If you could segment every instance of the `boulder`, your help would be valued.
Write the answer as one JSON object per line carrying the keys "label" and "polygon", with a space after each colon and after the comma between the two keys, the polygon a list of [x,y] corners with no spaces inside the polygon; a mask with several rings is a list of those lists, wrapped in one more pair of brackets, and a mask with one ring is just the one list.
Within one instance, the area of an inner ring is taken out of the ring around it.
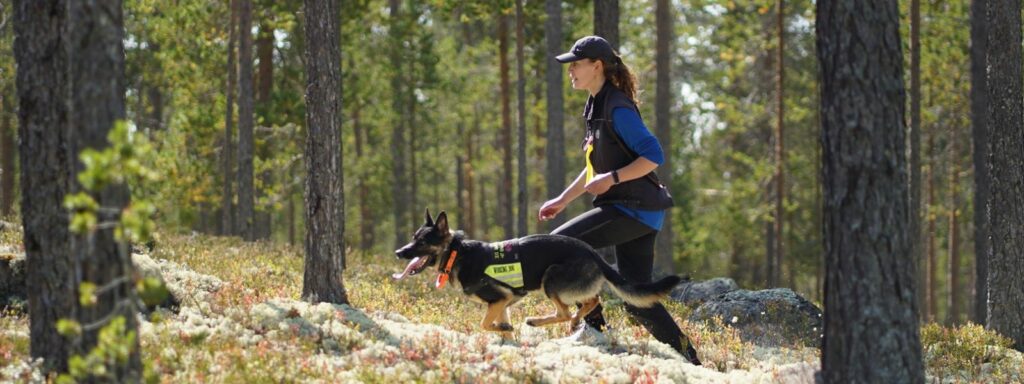
{"label": "boulder", "polygon": [[[209,295],[218,290],[224,284],[221,280],[213,276],[200,274],[167,260],[155,260],[146,254],[132,253],[132,261],[140,277],[152,277],[161,281],[169,293],[165,300],[143,309],[147,312],[158,306],[175,310],[180,304],[195,305],[200,305],[209,299]],[[24,254],[11,252],[0,247],[0,308],[16,303],[24,303],[27,299],[26,290]]]}
{"label": "boulder", "polygon": [[758,291],[738,290],[726,293],[710,299],[693,311],[689,317],[690,322],[702,321],[712,325],[715,317],[721,318],[722,325],[738,330],[741,340],[765,347],[792,346],[797,345],[803,346],[820,347],[823,321],[821,309],[786,287]]}
{"label": "boulder", "polygon": [[687,305],[697,305],[719,295],[739,289],[735,281],[730,278],[719,277],[709,280],[699,282],[685,281],[677,285],[670,294],[670,298],[676,301],[681,302]]}
{"label": "boulder", "polygon": [[0,308],[19,302],[24,302],[26,299],[25,262],[25,257],[24,253],[16,253],[12,252],[8,249],[0,249]]}

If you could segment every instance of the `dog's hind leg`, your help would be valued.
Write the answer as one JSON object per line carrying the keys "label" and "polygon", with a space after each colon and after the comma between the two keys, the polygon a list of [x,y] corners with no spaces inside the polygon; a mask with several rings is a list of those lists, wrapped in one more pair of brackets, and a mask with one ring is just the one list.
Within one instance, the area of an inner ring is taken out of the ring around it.
{"label": "dog's hind leg", "polygon": [[583,302],[583,304],[572,317],[570,321],[570,325],[569,332],[572,333],[579,325],[582,320],[591,312],[596,308],[599,303],[599,296],[594,296],[594,297]]}
{"label": "dog's hind leg", "polygon": [[508,317],[505,314],[506,309],[511,300],[505,299],[493,303],[489,303],[486,313],[482,322],[481,323],[481,328],[488,331],[503,332],[508,332],[513,330],[512,326],[506,322],[498,323],[494,322],[501,317]]}
{"label": "dog's hind leg", "polygon": [[526,321],[527,325],[534,326],[541,326],[556,323],[568,321],[571,319],[568,306],[559,300],[557,296],[550,296],[551,300],[555,304],[556,310],[555,314],[545,317],[535,317],[527,318]]}

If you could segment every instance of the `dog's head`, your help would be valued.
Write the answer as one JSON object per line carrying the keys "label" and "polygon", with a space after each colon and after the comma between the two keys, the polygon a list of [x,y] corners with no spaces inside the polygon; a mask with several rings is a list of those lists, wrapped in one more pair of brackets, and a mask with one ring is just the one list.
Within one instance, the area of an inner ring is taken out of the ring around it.
{"label": "dog's head", "polygon": [[453,236],[449,228],[447,216],[444,211],[440,212],[434,220],[427,209],[425,223],[416,230],[410,243],[395,251],[397,258],[411,260],[402,272],[393,274],[392,278],[401,279],[409,275],[415,275],[429,267],[437,265],[440,256],[452,241]]}

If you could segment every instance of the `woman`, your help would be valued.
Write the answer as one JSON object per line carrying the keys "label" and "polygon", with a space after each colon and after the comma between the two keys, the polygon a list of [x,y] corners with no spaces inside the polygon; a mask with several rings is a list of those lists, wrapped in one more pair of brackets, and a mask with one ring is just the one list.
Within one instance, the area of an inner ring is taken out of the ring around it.
{"label": "woman", "polygon": [[[663,152],[656,138],[646,128],[637,109],[635,77],[605,39],[597,36],[587,36],[578,40],[569,52],[555,57],[558,62],[569,63],[568,73],[574,89],[589,91],[590,95],[584,110],[587,129],[584,141],[586,166],[573,183],[557,197],[544,203],[539,211],[539,220],[549,220],[558,214],[572,201],[585,192],[595,196],[593,203],[595,208],[574,218],[551,233],[580,238],[595,248],[615,246],[620,274],[634,281],[650,281],[653,267],[655,240],[665,217],[665,210],[672,205],[671,198],[652,171],[665,160]],[[694,364],[701,365],[692,346],[663,305],[658,304],[650,308],[640,308],[626,305],[626,310],[657,339],[671,346]],[[587,326],[600,331],[605,324],[599,305],[586,319]]]}

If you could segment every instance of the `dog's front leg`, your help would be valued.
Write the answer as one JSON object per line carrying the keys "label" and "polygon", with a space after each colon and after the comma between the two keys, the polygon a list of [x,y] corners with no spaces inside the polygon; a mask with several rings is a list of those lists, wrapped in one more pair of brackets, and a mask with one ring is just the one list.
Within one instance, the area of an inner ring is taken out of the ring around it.
{"label": "dog's front leg", "polygon": [[[513,327],[507,321],[506,309],[509,303],[509,300],[503,300],[488,304],[487,311],[481,324],[481,328],[488,331],[501,332],[509,332],[513,330]],[[504,322],[499,323],[494,322],[500,318],[505,318]]]}

